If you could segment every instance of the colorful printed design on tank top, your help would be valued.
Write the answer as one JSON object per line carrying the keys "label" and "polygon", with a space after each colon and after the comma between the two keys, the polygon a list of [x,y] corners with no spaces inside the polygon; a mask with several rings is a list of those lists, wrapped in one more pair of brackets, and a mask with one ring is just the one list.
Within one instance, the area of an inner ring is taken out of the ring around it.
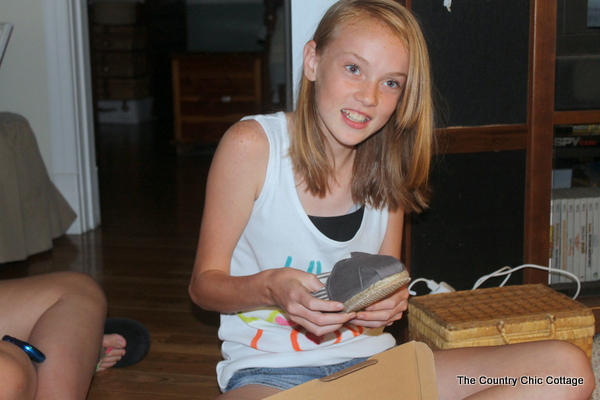
{"label": "colorful printed design on tank top", "polygon": [[[328,334],[320,336],[315,335],[290,319],[288,315],[283,310],[274,307],[270,307],[251,311],[251,315],[242,312],[236,314],[244,322],[257,330],[249,346],[260,351],[260,341],[265,331],[271,331],[280,329],[284,329],[289,332],[289,338],[291,346],[294,351],[299,351],[308,350],[325,343],[329,345],[341,342],[344,337],[355,337],[360,335],[366,330],[362,327],[349,324],[344,324],[342,328]],[[310,261],[307,272],[317,274],[322,273],[322,266],[320,261]],[[290,255],[287,259],[284,267],[291,267],[293,258]]]}

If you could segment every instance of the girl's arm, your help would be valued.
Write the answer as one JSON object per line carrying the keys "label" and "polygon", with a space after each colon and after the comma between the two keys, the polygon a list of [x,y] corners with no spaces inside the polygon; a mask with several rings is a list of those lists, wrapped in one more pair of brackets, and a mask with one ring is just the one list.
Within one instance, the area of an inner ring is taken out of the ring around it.
{"label": "girl's arm", "polygon": [[380,249],[379,254],[388,255],[395,257],[399,260],[401,251],[402,238],[404,219],[404,211],[400,209],[389,213],[388,222],[384,239]]}
{"label": "girl's arm", "polygon": [[225,313],[235,312],[268,305],[276,305],[288,312],[291,319],[318,335],[333,331],[352,318],[355,314],[327,313],[322,312],[338,311],[344,307],[341,303],[317,299],[310,294],[324,285],[312,274],[290,268],[267,270],[253,275],[236,277],[230,276],[230,265],[234,249],[250,217],[253,205],[262,190],[269,156],[269,142],[259,123],[255,121],[242,121],[230,128],[223,137],[214,156],[207,183],[205,204],[195,262],[189,290],[192,300],[202,308]]}

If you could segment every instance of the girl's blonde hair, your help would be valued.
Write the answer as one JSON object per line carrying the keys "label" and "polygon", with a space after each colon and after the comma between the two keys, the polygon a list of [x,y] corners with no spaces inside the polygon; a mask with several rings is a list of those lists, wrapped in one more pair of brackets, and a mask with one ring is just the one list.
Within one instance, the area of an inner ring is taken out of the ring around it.
{"label": "girl's blonde hair", "polygon": [[[408,10],[393,0],[343,0],[334,4],[326,13],[319,24],[313,37],[318,55],[323,53],[345,23],[371,18],[384,24],[404,43],[409,55],[409,68],[405,87],[395,111],[382,129],[357,146],[351,188],[353,199],[357,204],[365,204],[377,208],[387,207],[391,210],[420,211],[426,208],[429,199],[428,178],[432,153],[433,131],[433,111],[429,60],[426,43],[418,23]],[[308,189],[313,195],[325,197],[329,189],[329,182],[333,175],[333,167],[327,159],[327,145],[318,125],[314,83],[303,76],[300,86],[291,142],[290,153],[295,172],[305,183]]]}

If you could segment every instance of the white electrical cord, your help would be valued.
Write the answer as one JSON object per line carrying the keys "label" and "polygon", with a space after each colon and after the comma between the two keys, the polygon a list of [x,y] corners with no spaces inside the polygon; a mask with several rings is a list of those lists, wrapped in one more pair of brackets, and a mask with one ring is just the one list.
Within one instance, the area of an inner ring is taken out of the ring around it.
{"label": "white electrical cord", "polygon": [[443,5],[447,8],[448,12],[451,12],[451,8],[452,0],[444,0]]}
{"label": "white electrical cord", "polygon": [[414,284],[421,281],[426,282],[428,287],[430,290],[429,294],[433,294],[456,291],[453,288],[445,282],[440,282],[439,284],[435,281],[423,278],[418,278],[410,283],[409,287],[408,287],[410,295],[415,296],[416,292],[410,290]]}
{"label": "white electrical cord", "polygon": [[[510,277],[512,273],[524,268],[532,268],[544,270],[554,273],[565,275],[574,280],[577,285],[577,289],[573,299],[577,298],[581,289],[581,284],[579,278],[571,272],[566,271],[533,264],[526,264],[513,268],[506,266],[490,274],[483,276],[477,280],[471,290],[475,290],[487,280],[493,277],[503,276],[507,276],[499,286],[504,286]],[[438,283],[432,280],[423,278],[419,278],[412,281],[408,287],[410,295],[415,296],[416,292],[410,290],[415,283],[423,281],[427,283],[427,285],[431,292],[428,294],[442,293],[455,291],[451,286],[444,282]]]}
{"label": "white electrical cord", "polygon": [[504,267],[488,275],[482,276],[475,284],[471,290],[478,288],[484,282],[489,278],[507,275],[507,276],[504,280],[499,286],[503,286],[507,281],[510,277],[512,273],[524,268],[532,268],[544,270],[548,271],[551,273],[556,273],[568,276],[575,281],[577,285],[577,289],[573,299],[577,298],[580,292],[581,288],[581,284],[579,278],[571,272],[566,271],[533,264],[525,264],[514,268]]}

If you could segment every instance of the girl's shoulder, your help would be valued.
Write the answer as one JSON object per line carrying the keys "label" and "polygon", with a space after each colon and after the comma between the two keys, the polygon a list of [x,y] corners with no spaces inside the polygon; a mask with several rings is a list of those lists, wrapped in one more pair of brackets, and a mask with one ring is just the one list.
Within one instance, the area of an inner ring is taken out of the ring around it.
{"label": "girl's shoulder", "polygon": [[287,137],[292,117],[292,113],[276,112],[278,113],[250,116],[245,118],[231,126],[224,136],[227,139],[238,139],[250,141],[268,142],[268,137],[278,136],[283,135]]}
{"label": "girl's shoulder", "polygon": [[252,157],[260,156],[262,154],[268,156],[269,142],[263,127],[256,119],[247,119],[238,122],[231,126],[224,134],[219,143],[217,151],[237,154],[239,157],[244,155]]}
{"label": "girl's shoulder", "polygon": [[237,163],[245,163],[252,167],[266,166],[269,158],[270,148],[273,145],[275,150],[282,148],[288,149],[289,143],[289,128],[292,116],[288,113],[279,112],[274,114],[261,115],[245,118],[231,126],[226,132],[222,138],[217,149],[215,156],[226,153],[228,159]]}
{"label": "girl's shoulder", "polygon": [[251,192],[255,200],[262,189],[268,165],[270,148],[269,141],[261,124],[255,120],[250,119],[237,122],[228,129],[221,139],[212,160],[210,176],[217,180],[228,182],[228,186],[235,186],[241,190]]}

